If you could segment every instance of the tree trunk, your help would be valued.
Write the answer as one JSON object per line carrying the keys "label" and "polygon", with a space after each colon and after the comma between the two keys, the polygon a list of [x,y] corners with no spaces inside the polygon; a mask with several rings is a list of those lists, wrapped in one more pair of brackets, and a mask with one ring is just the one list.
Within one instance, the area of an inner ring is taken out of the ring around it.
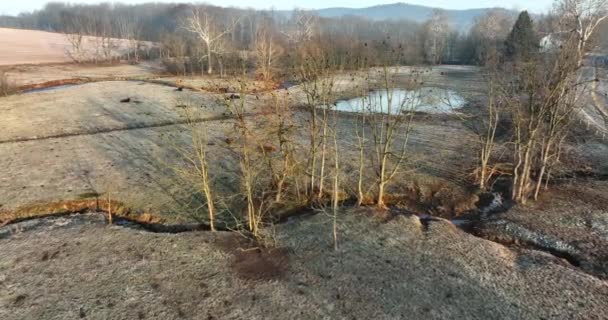
{"label": "tree trunk", "polygon": [[[384,189],[385,183],[381,182],[378,187],[379,188],[378,192],[377,205],[378,207],[383,209],[387,207],[386,206],[384,200],[384,194],[385,190]],[[384,177],[381,177],[381,179],[384,179]]]}
{"label": "tree trunk", "polygon": [[358,183],[358,198],[357,205],[360,206],[363,204],[364,197],[363,188],[363,179],[364,159],[363,160],[364,153],[364,149],[363,143],[365,142],[361,142],[359,157],[359,162]]}
{"label": "tree trunk", "polygon": [[215,224],[215,212],[214,203],[212,199],[212,196],[211,191],[208,185],[208,180],[206,183],[205,193],[207,200],[207,208],[208,206],[210,225],[211,231],[216,231]]}
{"label": "tree trunk", "polygon": [[549,138],[546,143],[546,144],[542,150],[541,159],[541,166],[534,193],[534,200],[537,200],[539,195],[540,189],[542,185],[542,181],[547,167],[549,156],[549,155],[551,148],[552,140],[553,139]]}
{"label": "tree trunk", "polygon": [[314,198],[315,187],[316,159],[316,106],[314,105],[309,107],[312,108],[311,112],[311,116],[310,141],[310,152],[309,159],[310,163],[309,168],[310,171],[309,176],[310,177],[309,186],[310,190],[308,195],[311,202]]}
{"label": "tree trunk", "polygon": [[482,152],[482,158],[480,172],[479,188],[485,191],[486,187],[486,177],[487,163],[485,160],[485,147],[484,150]]}
{"label": "tree trunk", "polygon": [[[385,184],[387,183],[386,172],[388,154],[389,146],[389,141],[384,141],[384,146],[382,151],[382,155],[380,165],[379,176],[378,193],[377,204],[379,208],[385,209],[386,207],[384,200]],[[390,107],[389,110],[390,112]]]}
{"label": "tree trunk", "polygon": [[327,111],[328,110],[324,109],[324,122],[321,140],[321,160],[320,167],[319,184],[319,188],[318,197],[319,199],[323,198],[324,187],[325,177],[325,162],[326,158],[327,140],[326,136],[327,132]]}
{"label": "tree trunk", "polygon": [[282,196],[282,191],[284,183],[284,177],[278,181],[276,188],[278,190],[276,191],[275,202],[281,202]]}
{"label": "tree trunk", "polygon": [[207,72],[209,75],[213,73],[212,61],[210,43],[208,43],[206,44],[207,52],[207,57],[208,67]]}
{"label": "tree trunk", "polygon": [[334,250],[338,250],[337,220],[338,209],[339,185],[339,169],[340,171],[339,162],[339,153],[336,133],[334,130],[334,137],[333,135],[334,143],[334,172],[332,208],[333,208],[333,228],[334,246]]}

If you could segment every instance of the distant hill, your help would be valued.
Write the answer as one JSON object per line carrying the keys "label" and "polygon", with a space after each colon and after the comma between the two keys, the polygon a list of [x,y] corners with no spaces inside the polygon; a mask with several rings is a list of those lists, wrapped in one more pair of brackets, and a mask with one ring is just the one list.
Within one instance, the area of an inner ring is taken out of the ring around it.
{"label": "distant hill", "polygon": [[[401,3],[395,3],[393,4],[378,5],[364,8],[349,8],[337,7],[315,10],[320,17],[329,17],[357,16],[373,20],[408,20],[421,23],[427,20],[437,8]],[[483,8],[479,9],[457,10],[442,10],[447,14],[454,29],[462,31],[468,30],[473,24],[476,17],[480,16],[493,9],[503,10],[508,13],[516,14],[515,12],[500,8]]]}

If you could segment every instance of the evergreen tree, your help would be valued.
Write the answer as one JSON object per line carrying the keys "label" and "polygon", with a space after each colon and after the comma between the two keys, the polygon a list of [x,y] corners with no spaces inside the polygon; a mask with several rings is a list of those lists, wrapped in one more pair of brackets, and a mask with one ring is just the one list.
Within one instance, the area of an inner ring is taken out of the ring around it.
{"label": "evergreen tree", "polygon": [[505,43],[505,54],[507,58],[512,60],[527,59],[531,57],[534,53],[538,52],[539,46],[539,40],[534,30],[533,22],[527,11],[522,11],[519,16],[514,26]]}

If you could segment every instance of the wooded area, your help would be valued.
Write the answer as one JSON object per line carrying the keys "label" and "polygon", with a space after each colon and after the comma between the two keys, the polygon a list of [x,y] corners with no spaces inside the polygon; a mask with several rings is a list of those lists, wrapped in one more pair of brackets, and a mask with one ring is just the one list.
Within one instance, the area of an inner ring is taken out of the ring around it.
{"label": "wooded area", "polygon": [[[268,80],[270,71],[280,66],[282,70],[293,61],[304,41],[312,40],[340,65],[345,68],[379,65],[378,57],[386,56],[389,49],[393,64],[483,64],[492,50],[505,51],[504,43],[518,13],[504,10],[489,10],[484,16],[478,17],[472,28],[466,32],[454,30],[448,16],[438,9],[423,24],[407,21],[372,21],[357,17],[320,18],[311,11],[294,10],[289,12],[285,11],[251,10],[203,5],[177,4],[148,4],[130,5],[122,4],[74,5],[65,3],[53,2],[38,11],[22,14],[16,17],[0,16],[0,27],[7,27],[44,30],[65,33],[73,45],[73,59],[78,60],[82,37],[87,35],[99,37],[99,55],[102,60],[112,44],[112,39],[120,38],[129,40],[132,48],[128,60],[138,60],[140,54],[138,41],[152,41],[161,43],[161,50],[153,55],[161,56],[174,73],[217,72],[221,73],[242,71],[243,67],[256,67],[262,77]],[[540,39],[553,33],[557,18],[554,13],[544,16],[535,16],[535,31]],[[601,37],[606,32],[596,32],[597,38]]]}

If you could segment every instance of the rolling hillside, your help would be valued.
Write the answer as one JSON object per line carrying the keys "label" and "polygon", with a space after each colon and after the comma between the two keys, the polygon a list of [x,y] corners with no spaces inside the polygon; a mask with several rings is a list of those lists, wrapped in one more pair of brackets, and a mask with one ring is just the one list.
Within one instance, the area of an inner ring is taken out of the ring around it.
{"label": "rolling hillside", "polygon": [[[427,20],[437,8],[401,3],[380,5],[363,8],[346,8],[336,7],[316,10],[318,14],[323,17],[331,17],[358,16],[373,20],[408,20],[418,22],[423,22]],[[474,23],[476,17],[479,17],[494,8],[482,8],[480,9],[458,10],[443,10],[448,16],[453,27],[458,30],[465,31]],[[512,12],[505,9],[498,9],[507,12]]]}
{"label": "rolling hillside", "polygon": [[[6,28],[0,28],[0,66],[28,64],[60,63],[73,62],[68,53],[72,47],[70,43],[64,34],[37,30],[14,29]],[[97,48],[97,42],[95,37],[85,36],[83,43],[83,58],[92,60]],[[128,41],[120,39],[112,39],[112,56],[119,56],[125,53],[128,49]],[[144,42],[151,46],[150,42]]]}

